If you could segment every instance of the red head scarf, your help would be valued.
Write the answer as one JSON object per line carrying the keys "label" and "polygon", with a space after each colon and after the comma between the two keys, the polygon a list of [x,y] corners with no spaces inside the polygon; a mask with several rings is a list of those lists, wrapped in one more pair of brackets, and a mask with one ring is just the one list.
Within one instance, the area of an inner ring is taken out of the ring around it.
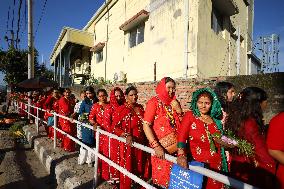
{"label": "red head scarf", "polygon": [[123,104],[125,103],[125,97],[123,91],[118,87],[116,87],[111,91],[110,96],[110,104],[115,107],[116,107],[120,106],[117,101],[116,97],[115,96],[115,91],[119,91],[121,92]]}
{"label": "red head scarf", "polygon": [[175,93],[174,92],[172,99],[169,95],[166,89],[166,77],[164,77],[158,84],[156,88],[156,93],[161,101],[165,104],[168,105],[170,105],[171,101],[175,99],[176,99]]}

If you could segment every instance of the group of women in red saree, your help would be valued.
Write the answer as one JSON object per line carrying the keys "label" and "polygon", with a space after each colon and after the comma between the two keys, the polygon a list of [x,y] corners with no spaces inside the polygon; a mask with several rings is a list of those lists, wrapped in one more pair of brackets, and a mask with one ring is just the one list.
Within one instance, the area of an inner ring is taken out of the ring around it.
{"label": "group of women in red saree", "polygon": [[[271,126],[268,130],[268,135],[266,139],[267,129],[263,122],[263,114],[268,98],[265,91],[257,87],[248,87],[242,90],[236,98],[234,85],[227,82],[220,82],[215,86],[215,91],[209,88],[199,88],[191,95],[190,111],[184,112],[175,96],[176,82],[169,77],[165,77],[158,84],[156,88],[156,94],[147,102],[145,110],[142,105],[137,103],[138,97],[138,91],[134,86],[130,86],[124,92],[116,86],[110,93],[110,102],[107,101],[107,94],[105,90],[101,89],[97,91],[98,99],[92,105],[88,115],[89,123],[94,126],[94,131],[98,127],[117,136],[125,138],[126,143],[111,139],[104,135],[100,135],[100,142],[99,147],[100,153],[109,158],[114,162],[144,180],[149,181],[157,187],[165,188],[169,186],[171,169],[173,164],[165,159],[165,154],[167,153],[177,157],[177,162],[181,167],[188,168],[188,161],[194,160],[204,163],[206,168],[219,172],[260,188],[284,188],[283,154],[284,150],[283,132],[284,128],[283,113],[271,121]],[[52,95],[48,97],[45,103],[45,107],[50,113],[54,111],[65,116],[74,118],[73,113],[75,102],[70,96],[70,89],[65,89],[63,97],[59,98],[54,90]],[[232,131],[236,137],[245,140],[253,145],[255,152],[253,158],[237,153],[236,148],[230,148],[212,137],[217,133],[223,135],[228,130]],[[115,182],[119,181],[120,188],[130,189],[136,185],[131,179],[100,159],[99,164],[99,171],[102,180]],[[76,127],[72,122],[60,118],[58,127],[72,136],[76,136]],[[211,178],[204,178],[203,187],[210,189],[225,188],[225,185]],[[68,151],[75,151],[75,143],[63,135],[59,135],[64,149]],[[152,147],[155,152],[152,156],[132,146],[133,142]],[[48,132],[51,139],[53,129],[49,127]]]}
{"label": "group of women in red saree", "polygon": [[[37,116],[37,113],[39,117],[42,118],[48,122],[48,124],[46,127],[46,131],[49,138],[53,139],[54,135],[54,129],[52,128],[53,124],[53,112],[60,114],[60,115],[72,118],[75,102],[75,98],[71,94],[71,90],[68,88],[66,88],[61,91],[58,89],[54,89],[47,93],[34,92],[31,97],[31,101],[33,106],[47,110],[45,112],[41,111],[37,111],[36,108],[31,108],[31,113],[35,116]],[[76,129],[73,123],[69,121],[59,117],[57,127],[66,133],[75,136],[76,134]],[[64,135],[57,131],[57,138],[61,143],[61,147],[65,150],[71,152],[75,151],[75,143],[70,139]],[[21,116],[25,116],[28,114],[23,110],[27,110],[25,103],[27,103],[29,97],[25,94],[21,94],[19,104],[21,108],[19,113]],[[35,118],[31,117],[30,122],[33,123]],[[51,122],[52,119],[52,125],[49,125]]]}

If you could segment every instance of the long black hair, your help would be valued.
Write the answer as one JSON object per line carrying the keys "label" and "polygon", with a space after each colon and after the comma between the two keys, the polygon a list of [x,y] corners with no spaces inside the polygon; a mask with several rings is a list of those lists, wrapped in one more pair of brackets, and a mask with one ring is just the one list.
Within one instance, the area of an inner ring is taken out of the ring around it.
{"label": "long black hair", "polygon": [[267,100],[268,97],[266,92],[262,89],[257,87],[248,87],[244,89],[243,89],[236,100],[233,103],[229,110],[229,115],[227,120],[225,124],[226,124],[226,128],[228,128],[237,134],[239,129],[244,123],[247,119],[251,118],[255,119],[259,127],[260,132],[263,133],[264,131],[263,114],[261,106],[261,103],[266,100]]}
{"label": "long black hair", "polygon": [[227,100],[227,93],[230,89],[234,88],[234,85],[232,83],[224,81],[222,81],[217,83],[214,89],[214,91],[217,95],[218,96],[218,100],[219,100],[224,111],[227,112],[228,110],[228,104],[229,104]]}
{"label": "long black hair", "polygon": [[87,86],[85,89],[86,93],[88,91],[92,93],[93,95],[93,101],[94,103],[99,101],[98,100],[98,99],[95,92],[94,88],[91,86]]}
{"label": "long black hair", "polygon": [[85,90],[86,91],[88,91],[94,94],[95,94],[94,88],[91,86],[87,86]]}

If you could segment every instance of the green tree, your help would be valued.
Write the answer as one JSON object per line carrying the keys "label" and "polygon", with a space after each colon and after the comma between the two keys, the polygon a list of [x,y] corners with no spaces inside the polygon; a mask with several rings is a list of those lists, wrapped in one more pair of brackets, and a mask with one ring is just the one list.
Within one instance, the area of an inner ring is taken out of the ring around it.
{"label": "green tree", "polygon": [[36,71],[35,75],[36,77],[39,76],[44,76],[49,79],[52,80],[54,76],[53,71],[47,68],[44,64],[40,64],[35,70],[36,70],[35,73]]}
{"label": "green tree", "polygon": [[[28,78],[28,50],[18,50],[13,48],[9,48],[6,52],[0,49],[0,72],[4,73],[4,81],[8,84],[16,84]],[[38,63],[38,53],[35,49],[34,66],[35,64],[35,77],[41,76],[45,76],[50,79],[52,79],[52,71],[47,69],[44,64],[43,66]]]}

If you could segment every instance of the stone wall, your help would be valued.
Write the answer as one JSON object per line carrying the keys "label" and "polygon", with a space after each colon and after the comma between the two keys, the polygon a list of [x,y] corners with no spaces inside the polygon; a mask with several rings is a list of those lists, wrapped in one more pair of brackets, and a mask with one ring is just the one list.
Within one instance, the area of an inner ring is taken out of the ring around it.
{"label": "stone wall", "polygon": [[265,74],[261,74],[246,76],[240,76],[228,77],[226,80],[235,84],[238,92],[242,89],[248,86],[255,86],[259,87],[263,89],[267,92],[268,96],[268,105],[267,109],[264,113],[264,118],[266,122],[267,123],[273,116],[279,112],[284,110],[284,74],[283,72],[281,73]]}
{"label": "stone wall", "polygon": [[[176,79],[177,85],[176,90],[176,94],[177,98],[181,103],[183,110],[188,110],[188,103],[190,103],[191,99],[192,92],[199,88],[208,87],[215,87],[216,82],[225,80],[233,83],[236,87],[236,91],[239,92],[244,88],[250,86],[254,86],[262,88],[267,92],[269,96],[268,103],[268,107],[264,114],[265,121],[268,122],[274,114],[284,109],[284,73],[275,73],[271,74],[245,75],[240,76],[224,77],[217,77],[206,79],[186,79],[188,80],[180,79]],[[109,85],[105,86],[105,90],[109,91],[115,86],[121,87],[124,91],[129,85],[134,85],[137,87],[139,94],[139,98],[138,102],[142,104],[145,107],[146,102],[153,96],[155,95],[155,89],[158,82],[137,82],[139,83],[125,84],[121,84]],[[77,86],[75,94],[81,88]]]}

